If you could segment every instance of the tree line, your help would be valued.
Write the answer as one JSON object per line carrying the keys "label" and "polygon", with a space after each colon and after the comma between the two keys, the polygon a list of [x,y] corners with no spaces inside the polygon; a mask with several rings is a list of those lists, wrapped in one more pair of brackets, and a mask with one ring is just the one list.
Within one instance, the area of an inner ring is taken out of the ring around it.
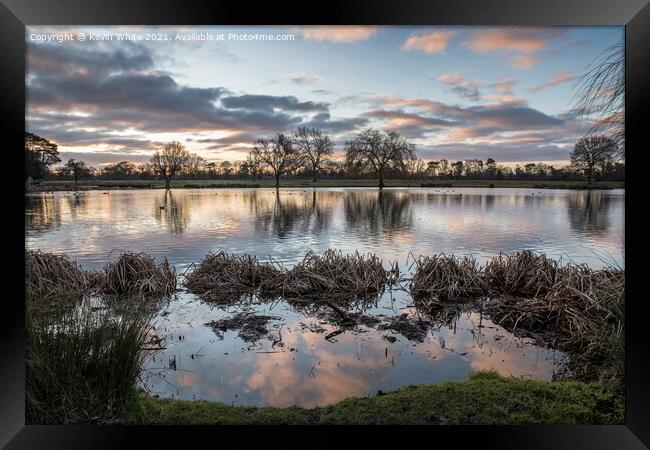
{"label": "tree line", "polygon": [[26,179],[38,180],[47,177],[73,179],[76,185],[79,179],[163,179],[167,189],[175,178],[207,179],[234,178],[258,179],[272,177],[279,188],[281,177],[310,178],[315,182],[320,178],[376,178],[380,189],[384,187],[386,179],[471,179],[510,180],[624,180],[624,163],[620,157],[618,143],[605,135],[587,136],[577,141],[570,156],[571,165],[559,168],[542,162],[511,166],[497,163],[493,158],[482,159],[451,160],[443,159],[426,161],[416,156],[415,145],[396,132],[376,129],[366,129],[345,142],[345,158],[334,158],[335,143],[328,134],[319,129],[301,127],[290,134],[278,133],[275,137],[257,140],[244,161],[211,162],[195,153],[190,153],[183,144],[177,141],[170,142],[154,153],[148,163],[137,165],[133,162],[123,161],[107,165],[99,169],[74,159],[57,168],[50,167],[61,162],[56,144],[31,133],[25,133]]}

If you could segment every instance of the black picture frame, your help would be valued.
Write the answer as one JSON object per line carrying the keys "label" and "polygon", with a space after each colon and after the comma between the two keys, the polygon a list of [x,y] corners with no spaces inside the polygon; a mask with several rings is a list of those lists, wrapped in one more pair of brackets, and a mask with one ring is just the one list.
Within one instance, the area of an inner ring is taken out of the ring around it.
{"label": "black picture frame", "polygon": [[[5,188],[14,211],[5,214],[4,226],[17,233],[24,229],[22,193],[17,188],[23,185],[19,168],[23,163],[18,151],[23,140],[25,113],[25,25],[189,25],[254,24],[459,25],[504,25],[573,26],[624,25],[626,40],[626,220],[625,233],[633,244],[626,249],[626,423],[619,426],[513,426],[436,427],[434,431],[424,430],[433,445],[443,445],[443,436],[464,445],[496,446],[500,448],[548,448],[633,449],[650,447],[650,346],[643,312],[647,301],[641,293],[632,298],[641,268],[634,261],[641,238],[630,218],[637,194],[628,187],[640,172],[641,156],[648,143],[642,142],[643,112],[648,105],[650,72],[650,6],[646,0],[530,0],[525,2],[518,0],[392,1],[388,0],[330,1],[319,6],[312,3],[293,4],[165,0],[64,0],[0,0],[0,76],[1,80],[0,110],[6,129],[3,148],[10,168],[4,175],[16,178]],[[21,299],[22,284],[17,281],[15,292],[5,291],[0,358],[1,419],[0,444],[10,448],[115,448],[135,446],[138,441],[153,446],[191,445],[192,440],[203,438],[215,445],[225,445],[225,431],[241,431],[239,444],[268,433],[295,433],[284,428],[258,428],[252,433],[240,428],[108,426],[24,426],[24,306]],[[4,244],[11,272],[6,280],[18,280],[24,274],[24,240],[10,237]],[[336,433],[319,429],[316,434],[307,428],[305,445],[342,443]],[[369,433],[381,439],[395,437],[402,442],[413,434],[403,434],[391,427],[375,428]],[[278,441],[291,445],[297,445],[296,441]]]}

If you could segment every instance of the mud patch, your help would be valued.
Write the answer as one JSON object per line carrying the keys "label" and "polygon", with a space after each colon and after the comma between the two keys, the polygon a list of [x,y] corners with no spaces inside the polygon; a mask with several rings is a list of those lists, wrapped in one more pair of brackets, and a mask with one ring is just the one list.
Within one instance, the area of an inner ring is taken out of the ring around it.
{"label": "mud patch", "polygon": [[281,320],[281,318],[276,316],[255,315],[249,313],[243,312],[237,314],[231,318],[214,321],[204,324],[211,327],[220,339],[223,339],[223,333],[229,330],[234,330],[238,331],[238,337],[247,342],[255,342],[261,339],[269,336],[270,331],[267,326],[268,322],[272,321]]}
{"label": "mud patch", "polygon": [[394,331],[404,336],[409,340],[419,342],[423,342],[432,324],[431,322],[417,317],[410,316],[407,314],[402,314],[389,320],[389,321],[378,326],[378,330],[389,330]]}

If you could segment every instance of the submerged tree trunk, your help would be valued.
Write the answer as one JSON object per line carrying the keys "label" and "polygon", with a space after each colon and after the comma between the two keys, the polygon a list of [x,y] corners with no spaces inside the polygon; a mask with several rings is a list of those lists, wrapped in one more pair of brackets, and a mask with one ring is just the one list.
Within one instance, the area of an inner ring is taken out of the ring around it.
{"label": "submerged tree trunk", "polygon": [[279,189],[279,185],[280,175],[281,174],[277,173],[275,175],[275,185],[277,191]]}
{"label": "submerged tree trunk", "polygon": [[78,177],[76,174],[74,177],[74,188],[76,192],[78,189]]}
{"label": "submerged tree trunk", "polygon": [[165,180],[165,189],[168,190],[170,189],[171,177],[166,177]]}
{"label": "submerged tree trunk", "polygon": [[384,187],[384,176],[383,171],[380,171],[379,174],[379,189],[383,189]]}

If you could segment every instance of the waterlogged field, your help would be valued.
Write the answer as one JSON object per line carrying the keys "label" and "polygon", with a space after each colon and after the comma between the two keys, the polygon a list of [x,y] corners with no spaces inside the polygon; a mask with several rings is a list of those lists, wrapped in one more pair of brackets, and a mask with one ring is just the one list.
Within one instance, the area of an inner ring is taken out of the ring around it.
{"label": "waterlogged field", "polygon": [[[274,260],[291,268],[310,250],[320,253],[331,247],[344,253],[373,252],[386,263],[395,261],[408,278],[411,256],[439,254],[474,255],[481,264],[503,251],[509,253],[527,249],[597,268],[612,265],[623,267],[624,229],[623,190],[591,191],[511,189],[387,189],[381,194],[375,189],[300,189],[281,189],[278,196],[273,189],[224,189],[172,190],[170,194],[160,190],[91,191],[76,195],[64,192],[26,195],[26,248],[71,256],[86,269],[96,270],[117,257],[113,250],[145,252],[172,264],[180,275],[211,251],[225,250],[232,253],[256,255],[260,261]],[[152,393],[163,397],[216,400],[235,405],[312,406],[329,404],[350,396],[364,396],[410,384],[465,379],[470,371],[493,368],[503,374],[549,380],[565,370],[566,357],[560,352],[536,346],[529,340],[514,336],[476,309],[456,308],[435,313],[419,311],[406,291],[388,291],[371,304],[353,305],[349,310],[362,318],[355,327],[342,327],[335,311],[325,305],[253,297],[204,299],[184,291],[158,305],[154,321],[160,349],[151,352],[141,384]],[[97,306],[111,312],[111,307],[95,299]]]}

